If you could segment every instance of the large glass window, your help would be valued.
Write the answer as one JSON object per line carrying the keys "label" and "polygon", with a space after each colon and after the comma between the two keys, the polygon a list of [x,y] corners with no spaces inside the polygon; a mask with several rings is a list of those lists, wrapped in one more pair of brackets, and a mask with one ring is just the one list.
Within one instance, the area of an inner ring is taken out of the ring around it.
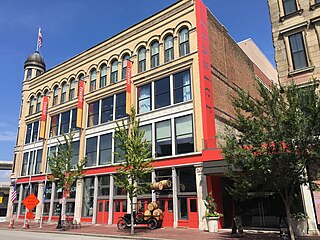
{"label": "large glass window", "polygon": [[171,129],[171,121],[169,120],[165,121],[164,121],[156,123],[156,157],[159,157],[172,155],[172,148]]}
{"label": "large glass window", "polygon": [[98,189],[98,196],[109,196],[110,190],[110,176],[102,176],[98,177],[99,184]]}
{"label": "large glass window", "polygon": [[86,144],[86,154],[87,158],[86,167],[94,166],[96,165],[97,153],[97,137],[91,137],[93,138],[88,138]]}
{"label": "large glass window", "polygon": [[85,178],[84,181],[84,186],[83,205],[83,217],[92,217],[93,215],[93,208],[94,190],[94,178],[92,177],[88,178]]}
{"label": "large glass window", "polygon": [[21,171],[21,176],[26,176],[28,168],[28,155],[29,153],[27,152],[23,154],[23,161]]}
{"label": "large glass window", "polygon": [[153,68],[159,65],[159,44],[158,42],[154,42],[151,46],[151,68]]}
{"label": "large glass window", "polygon": [[130,58],[130,57],[127,53],[122,59],[122,79],[126,79],[127,64],[127,60],[131,59]]}
{"label": "large glass window", "polygon": [[121,118],[126,117],[126,96],[125,92],[123,93],[117,94],[116,96],[116,100],[115,119],[117,119]]}
{"label": "large glass window", "polygon": [[38,140],[38,135],[39,123],[38,121],[33,123],[33,127],[31,139],[31,142],[34,142]]}
{"label": "large glass window", "polygon": [[118,80],[118,61],[116,60],[114,60],[111,65],[111,71],[110,82],[113,83],[117,82]]}
{"label": "large glass window", "polygon": [[28,124],[27,123],[26,137],[25,142],[26,144],[31,142],[32,128],[32,123]]}
{"label": "large glass window", "polygon": [[43,153],[42,148],[41,150],[37,150],[37,153],[35,165],[35,174],[39,174],[40,172],[41,165],[42,159],[42,151]]}
{"label": "large glass window", "polygon": [[[51,146],[53,147],[49,147],[47,151],[47,158],[50,157],[50,158],[54,157],[56,153],[56,148],[57,150],[56,146]],[[49,161],[47,160],[46,162],[47,166],[46,171],[47,173],[51,173],[50,164],[49,166]]]}
{"label": "large glass window", "polygon": [[61,87],[61,103],[64,103],[66,100],[67,86],[68,85],[64,82]]}
{"label": "large glass window", "polygon": [[96,90],[96,69],[92,69],[94,70],[91,70],[90,75],[90,91],[92,91]]}
{"label": "large glass window", "polygon": [[149,148],[150,152],[149,157],[153,156],[152,155],[152,125],[150,124],[146,125],[142,126],[141,125],[140,130],[144,131],[144,135],[143,140],[147,140],[146,141],[150,142],[150,150]]}
{"label": "large glass window", "polygon": [[173,77],[174,81],[174,103],[177,103],[187,101],[191,99],[191,88],[190,71],[188,70],[174,75]]}
{"label": "large glass window", "polygon": [[58,104],[58,100],[59,90],[58,86],[55,86],[53,90],[53,106]]}
{"label": "large glass window", "polygon": [[37,97],[36,112],[40,112],[41,111],[41,107],[42,97],[40,93],[37,95]]}
{"label": "large glass window", "polygon": [[52,116],[51,119],[50,133],[53,137],[58,135],[59,118],[59,113],[58,115]]}
{"label": "large glass window", "polygon": [[151,111],[151,84],[147,84],[138,88],[138,113],[142,113],[146,112]]}
{"label": "large glass window", "polygon": [[109,134],[101,135],[100,138],[99,155],[99,165],[102,165],[111,164],[112,152],[112,135],[110,132]]}
{"label": "large glass window", "polygon": [[157,81],[156,80],[154,85],[155,89],[155,107],[156,109],[162,107],[170,105],[170,78],[168,77],[165,78]]}
{"label": "large glass window", "polygon": [[75,96],[75,79],[71,79],[70,81],[69,96],[69,100],[73,99]]}
{"label": "large glass window", "polygon": [[67,133],[69,132],[70,115],[70,111],[68,111],[61,114],[61,119],[60,134]]}
{"label": "large glass window", "polygon": [[165,38],[164,47],[164,52],[165,56],[163,57],[165,57],[164,62],[167,62],[173,60],[174,58],[173,38],[172,35],[170,35]]}
{"label": "large glass window", "polygon": [[178,169],[177,173],[179,177],[179,183],[180,187],[178,190],[178,192],[196,192],[196,184],[195,169],[192,167],[188,167],[186,168],[182,168]]}
{"label": "large glass window", "polygon": [[100,69],[100,88],[104,87],[106,86],[107,74],[107,66],[104,64],[103,64]]}
{"label": "large glass window", "polygon": [[142,72],[146,70],[146,49],[143,47],[139,50],[138,55],[138,73]]}
{"label": "large glass window", "polygon": [[287,15],[296,11],[297,11],[297,9],[296,0],[283,0],[283,3],[285,15]]}
{"label": "large glass window", "polygon": [[73,153],[72,160],[72,166],[75,166],[73,167],[77,166],[79,157],[79,147],[80,143],[79,141],[75,141],[74,143],[73,141],[71,145]]}
{"label": "large glass window", "polygon": [[26,175],[32,175],[34,171],[34,165],[35,155],[35,151],[30,151],[29,154],[29,163],[28,174]]}
{"label": "large glass window", "polygon": [[116,143],[118,140],[119,139],[115,138],[114,143],[114,152],[119,153],[121,156],[117,155],[119,154],[114,154],[114,163],[121,163],[123,160],[122,156],[124,156],[125,154],[125,152],[121,149],[120,149]]}
{"label": "large glass window", "polygon": [[108,122],[113,120],[113,109],[114,97],[112,96],[107,98],[106,98],[102,100],[101,105],[101,123],[103,123]]}
{"label": "large glass window", "polygon": [[29,111],[29,115],[33,114],[34,112],[35,98],[32,96],[30,99]]}
{"label": "large glass window", "polygon": [[291,49],[291,53],[293,64],[293,66],[295,70],[304,68],[308,66],[307,62],[306,53],[304,45],[303,37],[301,32],[289,36],[290,47]]}
{"label": "large glass window", "polygon": [[77,108],[73,109],[72,108],[72,112],[71,125],[71,129],[74,130],[78,129],[76,125],[77,119]]}
{"label": "large glass window", "polygon": [[189,32],[187,28],[183,28],[179,33],[179,50],[180,56],[184,56],[190,53],[189,45]]}
{"label": "large glass window", "polygon": [[88,127],[90,127],[98,124],[99,118],[99,101],[94,102],[89,104],[88,115]]}
{"label": "large glass window", "polygon": [[175,135],[176,145],[176,154],[179,154],[193,152],[194,150],[193,129],[192,119],[192,115],[190,115],[181,117],[175,119],[175,131],[176,137]]}

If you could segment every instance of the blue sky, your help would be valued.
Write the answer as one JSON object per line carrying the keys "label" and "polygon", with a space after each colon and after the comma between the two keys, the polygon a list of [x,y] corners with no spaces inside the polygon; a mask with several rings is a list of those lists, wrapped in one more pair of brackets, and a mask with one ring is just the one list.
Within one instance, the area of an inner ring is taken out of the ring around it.
{"label": "blue sky", "polygon": [[[96,0],[34,0],[30,1],[0,1],[0,77],[1,81],[0,96],[0,160],[12,160],[18,122],[21,93],[21,84],[23,76],[23,64],[28,55],[35,51],[38,31],[38,27],[41,26],[43,35],[43,45],[41,52],[49,69],[97,44],[166,7],[176,2],[175,0],[126,0],[118,1]],[[228,30],[233,39],[238,42],[251,37],[273,64],[274,55],[271,34],[271,29],[267,1],[257,0],[228,1],[218,0],[203,0],[209,9]],[[0,174],[0,182],[8,178],[9,173]]]}

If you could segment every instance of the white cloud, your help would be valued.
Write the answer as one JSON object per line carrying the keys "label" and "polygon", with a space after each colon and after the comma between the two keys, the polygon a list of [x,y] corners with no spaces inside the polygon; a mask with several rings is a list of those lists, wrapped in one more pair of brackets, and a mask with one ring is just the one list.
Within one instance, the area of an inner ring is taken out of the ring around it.
{"label": "white cloud", "polygon": [[0,182],[9,182],[10,180],[11,171],[9,170],[0,170]]}
{"label": "white cloud", "polygon": [[15,141],[16,137],[16,132],[12,131],[0,131],[0,141]]}

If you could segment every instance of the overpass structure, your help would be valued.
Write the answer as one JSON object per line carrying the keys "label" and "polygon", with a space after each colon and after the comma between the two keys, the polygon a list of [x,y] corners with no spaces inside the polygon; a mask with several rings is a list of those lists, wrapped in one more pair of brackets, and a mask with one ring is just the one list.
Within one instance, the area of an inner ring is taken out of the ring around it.
{"label": "overpass structure", "polygon": [[12,161],[8,161],[0,160],[0,170],[11,170],[12,168],[13,163]]}

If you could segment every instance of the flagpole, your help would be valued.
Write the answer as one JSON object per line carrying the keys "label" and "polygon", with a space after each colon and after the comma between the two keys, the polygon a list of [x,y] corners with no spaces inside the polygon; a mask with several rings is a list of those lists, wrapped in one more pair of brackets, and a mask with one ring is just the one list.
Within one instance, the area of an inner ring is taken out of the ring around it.
{"label": "flagpole", "polygon": [[37,44],[36,51],[39,51],[39,33],[40,35],[41,28],[39,27],[37,39]]}
{"label": "flagpole", "polygon": [[47,175],[45,175],[44,191],[42,205],[41,214],[40,223],[40,227],[38,228],[42,229],[43,217],[44,207],[45,201],[46,189],[47,179]]}

